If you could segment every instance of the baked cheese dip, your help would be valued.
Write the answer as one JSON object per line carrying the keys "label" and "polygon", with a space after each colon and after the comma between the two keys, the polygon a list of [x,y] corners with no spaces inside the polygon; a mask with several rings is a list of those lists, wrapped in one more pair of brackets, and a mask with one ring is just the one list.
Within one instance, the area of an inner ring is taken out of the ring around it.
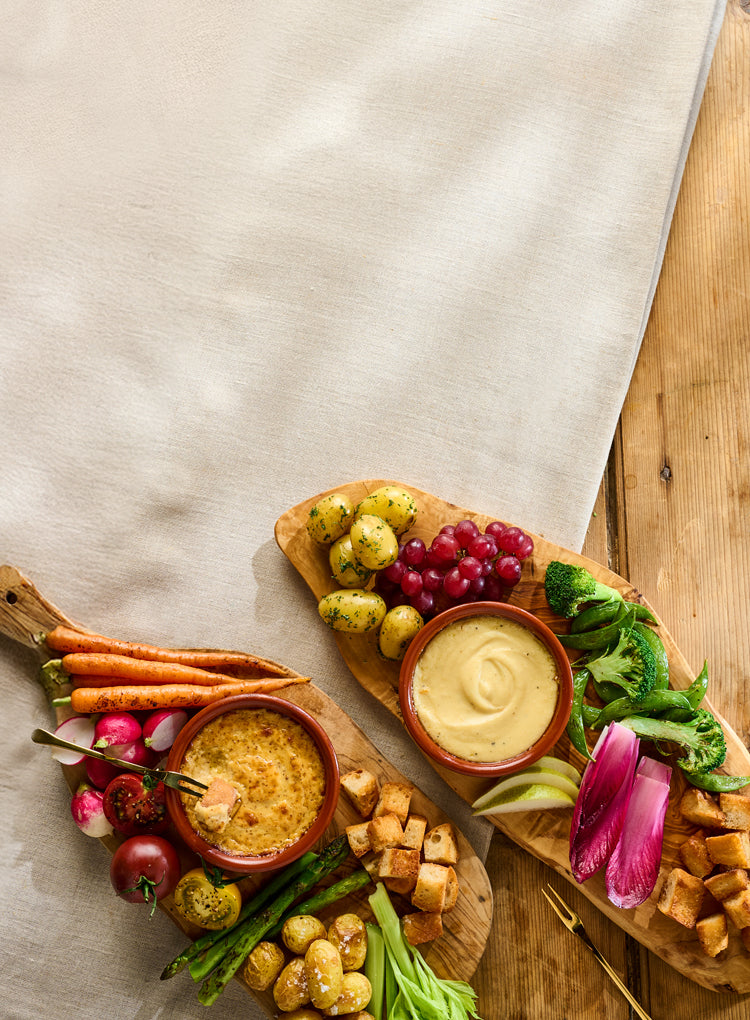
{"label": "baked cheese dip", "polygon": [[323,761],[313,739],[299,722],[283,714],[267,709],[245,709],[240,708],[220,715],[206,723],[187,746],[180,771],[208,785],[211,793],[206,806],[200,802],[205,799],[181,795],[182,804],[190,824],[209,844],[228,854],[257,856],[275,853],[296,842],[313,823],[324,803],[325,775]]}
{"label": "baked cheese dip", "polygon": [[465,760],[484,763],[503,761],[527,750],[542,736],[552,719],[558,698],[559,686],[555,659],[535,633],[515,621],[489,615],[478,615],[454,621],[436,634],[426,645],[415,665],[412,685],[414,706],[421,724],[433,740],[447,752]]}

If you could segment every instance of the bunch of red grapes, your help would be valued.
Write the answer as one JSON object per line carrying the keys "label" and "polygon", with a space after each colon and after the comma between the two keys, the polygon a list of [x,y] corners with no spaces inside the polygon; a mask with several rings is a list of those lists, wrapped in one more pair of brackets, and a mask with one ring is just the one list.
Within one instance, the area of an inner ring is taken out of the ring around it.
{"label": "bunch of red grapes", "polygon": [[376,587],[390,608],[403,604],[411,604],[426,620],[452,605],[477,601],[502,601],[521,578],[522,563],[533,551],[533,540],[518,527],[509,527],[498,521],[490,522],[483,533],[474,521],[466,519],[455,525],[444,525],[428,547],[421,538],[412,538],[401,544],[398,559],[378,574]]}

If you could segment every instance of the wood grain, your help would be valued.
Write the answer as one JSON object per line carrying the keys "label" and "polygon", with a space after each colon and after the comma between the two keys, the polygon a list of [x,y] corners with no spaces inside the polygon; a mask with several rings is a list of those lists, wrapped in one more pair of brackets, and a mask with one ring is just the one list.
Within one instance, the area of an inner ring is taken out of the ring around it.
{"label": "wood grain", "polygon": [[[456,869],[460,892],[455,908],[444,915],[444,930],[439,939],[423,947],[423,956],[439,976],[470,980],[484,951],[491,926],[493,895],[486,871],[469,842],[458,832],[459,859]],[[313,684],[308,683],[278,692],[278,696],[294,702],[316,717],[331,737],[342,772],[361,767],[371,770],[379,779],[414,784],[381,755],[365,734],[331,698]],[[10,565],[0,566],[0,631],[24,644],[38,647],[44,658],[43,635],[60,622],[84,630],[40,594],[31,582]],[[371,920],[367,898],[373,887],[369,886],[321,914],[324,920],[349,909]],[[340,797],[333,821],[326,834],[326,839],[332,839],[350,825],[362,820],[345,797]],[[448,817],[415,786],[411,804],[414,811],[427,817],[431,826],[449,821]],[[172,897],[167,897],[158,904],[190,939],[196,937],[201,931],[184,921],[174,907]],[[168,837],[177,846],[184,871],[199,864],[170,829]],[[85,776],[84,765],[62,768],[69,787],[72,791]],[[248,989],[271,1017],[277,1015],[271,994],[257,994]],[[260,884],[263,878],[242,879],[241,886],[247,893]],[[101,841],[112,853],[122,840],[111,835]],[[411,909],[406,901],[394,895],[394,906],[401,912]],[[68,707],[55,709],[58,722],[72,713]],[[280,673],[291,676],[300,675],[274,662]],[[68,688],[62,687],[58,693],[64,693]]]}
{"label": "wood grain", "polygon": [[[607,900],[602,874],[583,884],[580,891],[616,924],[692,980],[716,990],[750,991],[750,958],[736,934],[722,959],[710,959],[703,954],[693,933],[679,927],[656,910],[655,895],[635,910],[621,911]],[[518,845],[549,865],[572,884],[568,855],[570,813],[563,811],[522,812],[489,817],[492,822]],[[640,599],[634,587],[606,567],[555,545],[536,535],[533,557],[525,563],[523,578],[508,600],[538,615],[558,631],[565,625],[547,606],[543,585],[544,572],[552,558],[582,564],[598,579],[620,590],[629,599]],[[278,520],[275,531],[278,544],[307,583],[316,599],[336,587],[328,569],[326,553],[307,536],[306,523],[310,508],[324,493],[319,493],[290,509]],[[347,664],[358,681],[401,720],[396,693],[398,685],[398,665],[378,657],[372,635],[334,635]],[[492,518],[448,503],[403,481],[377,479],[345,483],[331,490],[347,494],[355,503],[383,484],[403,485],[415,497],[419,510],[417,522],[408,535],[429,541],[443,525],[469,517],[483,530]],[[677,807],[686,783],[679,770],[675,770],[665,830],[661,877],[678,862],[678,847],[694,830],[683,821]],[[659,631],[669,656],[671,685],[677,689],[688,687],[695,676],[663,623]],[[712,708],[724,725],[728,748],[726,770],[734,774],[750,775],[750,753],[706,698],[705,707]],[[473,780],[429,763],[469,804],[492,783]],[[585,764],[564,735],[554,753],[581,768]]]}

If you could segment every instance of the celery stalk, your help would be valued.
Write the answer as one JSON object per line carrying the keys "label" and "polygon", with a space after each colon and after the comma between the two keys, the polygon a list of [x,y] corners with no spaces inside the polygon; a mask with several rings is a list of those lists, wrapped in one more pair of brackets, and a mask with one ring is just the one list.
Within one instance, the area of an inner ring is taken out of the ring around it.
{"label": "celery stalk", "polygon": [[367,922],[367,952],[364,965],[364,973],[370,982],[372,989],[370,1004],[366,1007],[375,1020],[383,1020],[385,985],[385,949],[383,937],[380,928],[373,924]]}

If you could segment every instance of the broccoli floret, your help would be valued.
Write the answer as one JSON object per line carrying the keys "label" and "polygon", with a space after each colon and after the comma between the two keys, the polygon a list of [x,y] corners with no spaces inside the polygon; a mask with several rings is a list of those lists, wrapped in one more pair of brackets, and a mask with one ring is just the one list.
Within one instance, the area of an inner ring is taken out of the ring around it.
{"label": "broccoli floret", "polygon": [[625,629],[621,631],[616,647],[587,659],[583,663],[597,685],[613,684],[622,689],[633,702],[641,701],[655,685],[657,673],[657,665],[653,651],[642,635],[633,630]]}
{"label": "broccoli floret", "polygon": [[576,616],[583,605],[588,603],[623,602],[623,595],[613,588],[596,580],[590,572],[583,567],[558,561],[553,561],[548,564],[545,576],[545,592],[549,605],[558,615],[570,618]]}
{"label": "broccoli floret", "polygon": [[667,741],[679,745],[685,754],[675,762],[687,775],[699,777],[708,774],[723,764],[726,756],[726,743],[721,724],[707,709],[696,709],[688,720],[678,722],[666,719],[632,716],[619,720],[620,724],[629,728],[640,737],[653,742]]}

